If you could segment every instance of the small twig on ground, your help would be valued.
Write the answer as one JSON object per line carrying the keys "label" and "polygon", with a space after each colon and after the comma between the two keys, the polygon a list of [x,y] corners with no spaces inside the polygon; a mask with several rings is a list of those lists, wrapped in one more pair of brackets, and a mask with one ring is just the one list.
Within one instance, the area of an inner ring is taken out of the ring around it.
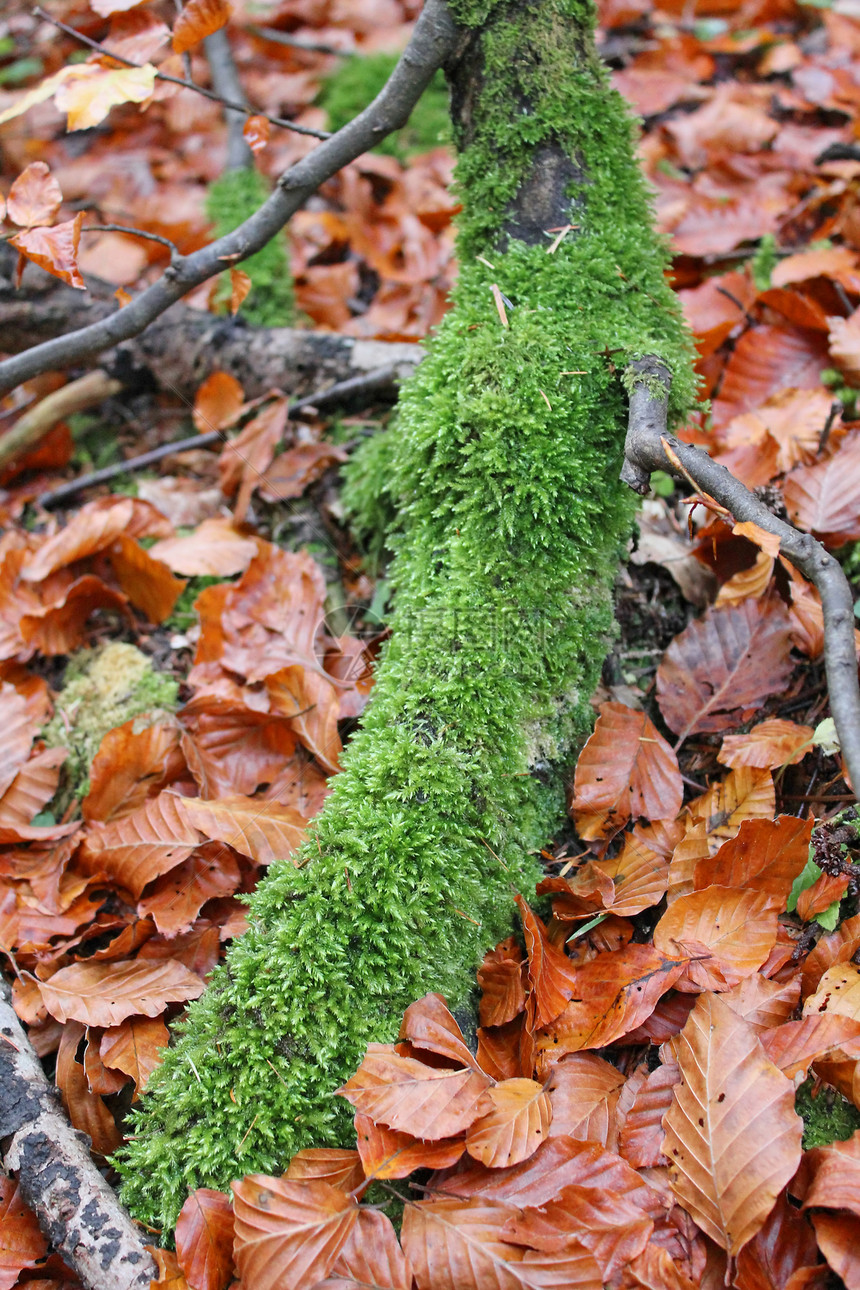
{"label": "small twig on ground", "polygon": [[[144,469],[176,453],[209,447],[227,439],[226,432],[218,430],[192,436],[163,445],[137,456],[79,477],[35,498],[37,505],[49,509],[93,485],[109,482],[122,475]],[[397,368],[385,367],[337,383],[323,391],[319,391],[295,401],[289,406],[288,415],[294,417],[303,411],[331,406],[357,396],[392,388],[398,383]]]}
{"label": "small twig on ground", "polygon": [[5,1171],[17,1177],[23,1198],[36,1215],[45,1236],[75,1271],[88,1290],[148,1290],[157,1270],[139,1232],[90,1157],[87,1137],[71,1128],[12,1007],[9,986],[0,978],[0,1057],[0,1160]]}
{"label": "small twig on ground", "polygon": [[252,255],[270,240],[328,177],[376,145],[392,131],[402,127],[435,72],[453,54],[458,33],[445,0],[426,0],[409,42],[383,90],[364,111],[281,175],[273,193],[250,218],[234,231],[187,256],[177,257],[155,283],[124,307],[101,321],[37,346],[0,363],[0,396],[17,384],[52,369],[67,368],[141,332],[167,308],[203,282]]}
{"label": "small twig on ground", "polygon": [[348,52],[327,44],[317,42],[296,36],[290,33],[272,28],[249,24],[247,30],[252,34],[266,40],[281,44],[307,52],[312,52],[341,57],[346,57]]}
{"label": "small twig on ground", "polygon": [[[328,133],[249,109],[236,102],[225,102],[217,92],[206,89],[191,80],[172,76],[166,73],[156,71],[156,79],[191,90],[223,106],[248,115],[262,115],[276,126],[301,134],[324,140],[330,137]],[[140,69],[142,65],[113,52],[101,44],[61,21],[37,5],[33,11],[34,15],[43,19],[73,38],[102,55],[128,67]]]}
{"label": "small twig on ground", "polygon": [[67,417],[95,406],[122,390],[121,382],[110,377],[104,372],[98,369],[86,374],[48,395],[23,413],[9,430],[0,437],[0,469],[6,467],[22,456],[50,432],[61,421]]}
{"label": "small twig on ground", "polygon": [[737,522],[751,521],[780,539],[780,551],[817,589],[821,599],[824,624],[824,655],[830,702],[845,765],[855,793],[860,793],[860,691],[854,631],[853,595],[841,566],[817,540],[778,517],[733,475],[700,448],[684,443],[666,432],[670,374],[661,360],[648,356],[631,364],[628,374],[631,378],[628,428],[621,479],[641,495],[649,491],[651,471],[660,470],[678,476],[678,463],[699,489],[728,510]]}

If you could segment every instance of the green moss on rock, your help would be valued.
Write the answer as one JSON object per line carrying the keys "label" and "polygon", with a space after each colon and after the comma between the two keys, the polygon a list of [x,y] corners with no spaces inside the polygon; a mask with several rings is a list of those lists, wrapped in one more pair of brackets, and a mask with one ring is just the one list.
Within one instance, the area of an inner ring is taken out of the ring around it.
{"label": "green moss on rock", "polygon": [[[632,356],[658,353],[673,370],[672,416],[683,415],[694,396],[690,344],[664,276],[667,254],[653,234],[648,195],[634,159],[631,120],[590,46],[593,10],[579,0],[492,5],[492,21],[476,37],[471,122],[460,122],[460,274],[452,309],[403,395],[396,425],[351,465],[351,499],[367,525],[388,516],[395,608],[372,702],[299,863],[275,865],[252,899],[250,926],[182,1025],[136,1116],[137,1136],[118,1158],[127,1203],[138,1218],[169,1229],[188,1190],[203,1185],[223,1188],[245,1171],[281,1172],[297,1148],[348,1140],[352,1112],[331,1093],[356,1066],[368,1041],[394,1039],[404,1006],[430,989],[462,1003],[481,952],[510,930],[513,892],[531,890],[538,869],[534,853],[563,819],[566,760],[592,725],[589,701],[612,628],[610,589],[633,512],[633,497],[618,483],[627,407],[621,376]],[[565,217],[575,226],[551,255],[552,231]],[[504,327],[492,293],[494,283],[509,301]]]}
{"label": "green moss on rock", "polygon": [[[259,251],[242,262],[239,267],[251,278],[251,291],[240,307],[240,313],[250,322],[261,327],[282,327],[291,325],[295,316],[293,285],[285,235],[279,233]],[[213,222],[215,237],[225,236],[254,214],[269,195],[269,187],[265,179],[254,169],[239,169],[224,172],[210,187],[207,196],[207,216]],[[230,298],[229,274],[225,274],[223,291],[226,302]]]}
{"label": "green moss on rock", "polygon": [[175,679],[155,673],[149,659],[134,646],[124,643],[109,643],[96,650],[84,649],[71,656],[67,666],[63,688],[57,696],[54,716],[41,733],[48,747],[64,747],[70,750],[63,768],[63,793],[66,801],[86,795],[91,764],[103,738],[108,731],[139,715],[153,711],[175,710],[178,700],[178,687]]}

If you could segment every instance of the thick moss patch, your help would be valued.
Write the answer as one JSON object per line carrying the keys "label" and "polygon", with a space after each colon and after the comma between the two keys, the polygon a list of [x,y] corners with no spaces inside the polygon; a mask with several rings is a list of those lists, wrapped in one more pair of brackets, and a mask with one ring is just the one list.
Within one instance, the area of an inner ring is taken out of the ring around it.
{"label": "thick moss patch", "polygon": [[[119,1156],[127,1201],[138,1218],[169,1229],[188,1190],[203,1185],[226,1188],[232,1178],[251,1171],[281,1173],[296,1149],[348,1140],[352,1113],[332,1092],[355,1067],[368,1041],[394,1038],[404,1006],[430,989],[441,991],[454,1006],[466,997],[479,954],[510,929],[514,891],[530,891],[537,873],[535,854],[563,817],[566,761],[591,726],[590,698],[612,628],[610,590],[634,501],[618,481],[627,409],[621,374],[633,355],[659,353],[674,371],[673,415],[683,415],[694,394],[689,342],[664,275],[666,251],[653,235],[648,196],[634,159],[631,122],[591,47],[592,9],[576,0],[491,5],[490,22],[476,36],[454,96],[463,154],[459,164],[461,273],[450,312],[403,396],[395,427],[352,463],[350,500],[367,526],[388,516],[395,607],[373,699],[299,865],[275,865],[252,899],[251,924],[186,1020],[136,1115],[137,1138]],[[472,112],[461,115],[467,81]]]}

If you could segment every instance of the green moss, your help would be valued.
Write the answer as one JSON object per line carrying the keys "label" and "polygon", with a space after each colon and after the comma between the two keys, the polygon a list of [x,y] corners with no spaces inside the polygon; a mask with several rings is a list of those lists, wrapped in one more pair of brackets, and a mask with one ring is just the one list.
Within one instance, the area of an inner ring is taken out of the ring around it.
{"label": "green moss", "polygon": [[[189,1188],[219,1186],[250,1170],[279,1173],[299,1147],[348,1140],[351,1111],[331,1093],[356,1066],[368,1041],[393,1039],[405,1005],[430,989],[462,1003],[481,952],[510,929],[514,891],[530,891],[538,870],[534,854],[563,820],[566,759],[591,727],[590,698],[612,628],[610,590],[635,503],[618,481],[627,409],[621,374],[634,355],[658,353],[674,373],[672,416],[682,416],[693,397],[691,346],[664,276],[667,254],[652,232],[649,197],[634,161],[631,120],[591,48],[592,9],[576,0],[543,0],[511,7],[514,21],[491,24],[481,36],[486,70],[474,101],[475,129],[459,161],[461,271],[452,309],[403,395],[395,427],[360,453],[350,470],[351,501],[367,526],[387,520],[395,605],[373,699],[297,868],[275,865],[252,899],[250,926],[180,1030],[136,1117],[137,1136],[118,1158],[126,1200],[138,1218],[169,1228]],[[509,237],[509,205],[529,181],[536,151],[560,139],[577,164],[565,187],[573,230],[550,256],[551,233],[529,244]],[[504,328],[493,300],[492,283],[512,302]]]}
{"label": "green moss", "polygon": [[56,699],[54,716],[41,733],[48,747],[62,746],[70,750],[64,766],[63,794],[67,801],[85,796],[88,790],[88,777],[92,761],[105,734],[133,717],[155,710],[175,710],[178,699],[178,685],[173,679],[154,672],[149,659],[132,645],[123,643],[110,643],[95,651],[86,648],[71,656],[67,666],[64,685]]}
{"label": "green moss", "polygon": [[[241,263],[240,267],[251,279],[251,290],[238,311],[250,322],[258,326],[281,327],[291,325],[295,316],[293,286],[286,241],[283,234],[278,234],[259,251]],[[207,197],[207,216],[213,223],[215,237],[221,237],[232,231],[255,212],[269,196],[269,187],[264,178],[254,169],[225,171],[210,187]],[[224,274],[221,291],[225,303],[230,297],[229,274]]]}
{"label": "green moss", "polygon": [[[397,53],[353,54],[325,81],[318,99],[319,105],[328,113],[328,127],[333,133],[346,125],[380,93],[397,63]],[[424,92],[412,113],[406,126],[386,137],[373,151],[406,161],[411,156],[451,142],[451,127],[448,106],[448,93],[443,74],[439,70]]]}
{"label": "green moss", "polygon": [[836,1090],[822,1085],[816,1096],[811,1096],[815,1081],[810,1077],[797,1089],[794,1108],[804,1121],[803,1148],[807,1150],[817,1146],[825,1146],[835,1141],[849,1139],[860,1127],[860,1111]]}

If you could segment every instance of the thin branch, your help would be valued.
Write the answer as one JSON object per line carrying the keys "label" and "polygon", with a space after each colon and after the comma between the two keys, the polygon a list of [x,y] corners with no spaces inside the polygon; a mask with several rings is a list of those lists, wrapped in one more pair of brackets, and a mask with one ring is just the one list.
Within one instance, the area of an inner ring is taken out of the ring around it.
{"label": "thin branch", "polygon": [[[244,135],[244,123],[249,110],[237,71],[226,29],[222,27],[205,38],[203,44],[209,66],[213,88],[225,104],[224,114],[227,126],[228,138],[226,167],[228,171],[253,169],[254,161],[253,153]],[[231,102],[243,105],[243,112],[226,105]]]}
{"label": "thin branch", "polygon": [[308,52],[312,52],[341,57],[347,56],[348,52],[327,44],[305,39],[283,31],[272,28],[249,24],[247,30],[262,39]]}
{"label": "thin branch", "polygon": [[59,422],[74,414],[90,408],[119,393],[122,388],[121,382],[110,377],[103,371],[96,369],[85,374],[76,380],[47,395],[36,404],[24,412],[10,429],[0,436],[0,469],[5,468],[21,457],[49,434]]}
{"label": "thin branch", "polygon": [[628,374],[632,380],[624,464],[620,478],[638,493],[648,492],[651,472],[659,469],[677,476],[679,472],[670,452],[699,489],[728,510],[737,522],[751,521],[780,539],[780,551],[817,589],[821,599],[824,624],[824,655],[831,710],[838,734],[845,765],[856,795],[860,792],[860,691],[854,631],[853,594],[840,564],[817,540],[776,516],[720,463],[714,461],[700,448],[682,442],[666,432],[670,374],[660,360],[649,356],[633,363]]}
{"label": "thin branch", "polygon": [[[156,79],[184,88],[189,89],[227,108],[249,115],[264,115],[272,124],[296,133],[324,140],[331,136],[325,132],[316,130],[285,119],[269,116],[236,102],[227,102],[217,93],[201,86],[192,80],[175,77],[156,70]],[[113,52],[102,44],[92,39],[43,10],[40,6],[36,6],[33,11],[34,15],[43,19],[73,38],[102,55],[130,68],[141,69],[142,65]]]}
{"label": "thin branch", "polygon": [[170,251],[172,259],[180,254],[177,247],[169,238],[148,231],[113,223],[82,226],[81,232],[117,232],[138,237],[158,243],[166,247]]}
{"label": "thin branch", "polygon": [[89,1290],[148,1290],[156,1269],[139,1232],[90,1157],[86,1136],[71,1128],[12,1007],[8,985],[0,978],[0,1063],[0,1159],[5,1170],[17,1177],[24,1200],[35,1213],[46,1237],[72,1267]]}
{"label": "thin branch", "polygon": [[427,0],[409,43],[382,92],[355,119],[282,174],[273,193],[253,215],[230,234],[185,257],[178,258],[154,284],[121,309],[104,320],[35,347],[0,363],[0,395],[45,371],[71,366],[139,333],[175,301],[228,266],[241,262],[265,245],[326,179],[357,157],[376,146],[387,134],[402,127],[436,70],[453,52],[458,34],[444,0]]}
{"label": "thin branch", "polygon": [[[123,475],[147,468],[176,453],[210,447],[220,442],[228,442],[227,434],[219,429],[168,443],[122,462],[96,470],[40,495],[35,500],[37,505],[49,510],[89,487],[110,481]],[[326,389],[297,400],[289,405],[288,415],[291,419],[303,411],[317,410],[337,404],[341,404],[360,395],[375,393],[395,387],[398,381],[398,370],[390,365],[338,382]]]}

